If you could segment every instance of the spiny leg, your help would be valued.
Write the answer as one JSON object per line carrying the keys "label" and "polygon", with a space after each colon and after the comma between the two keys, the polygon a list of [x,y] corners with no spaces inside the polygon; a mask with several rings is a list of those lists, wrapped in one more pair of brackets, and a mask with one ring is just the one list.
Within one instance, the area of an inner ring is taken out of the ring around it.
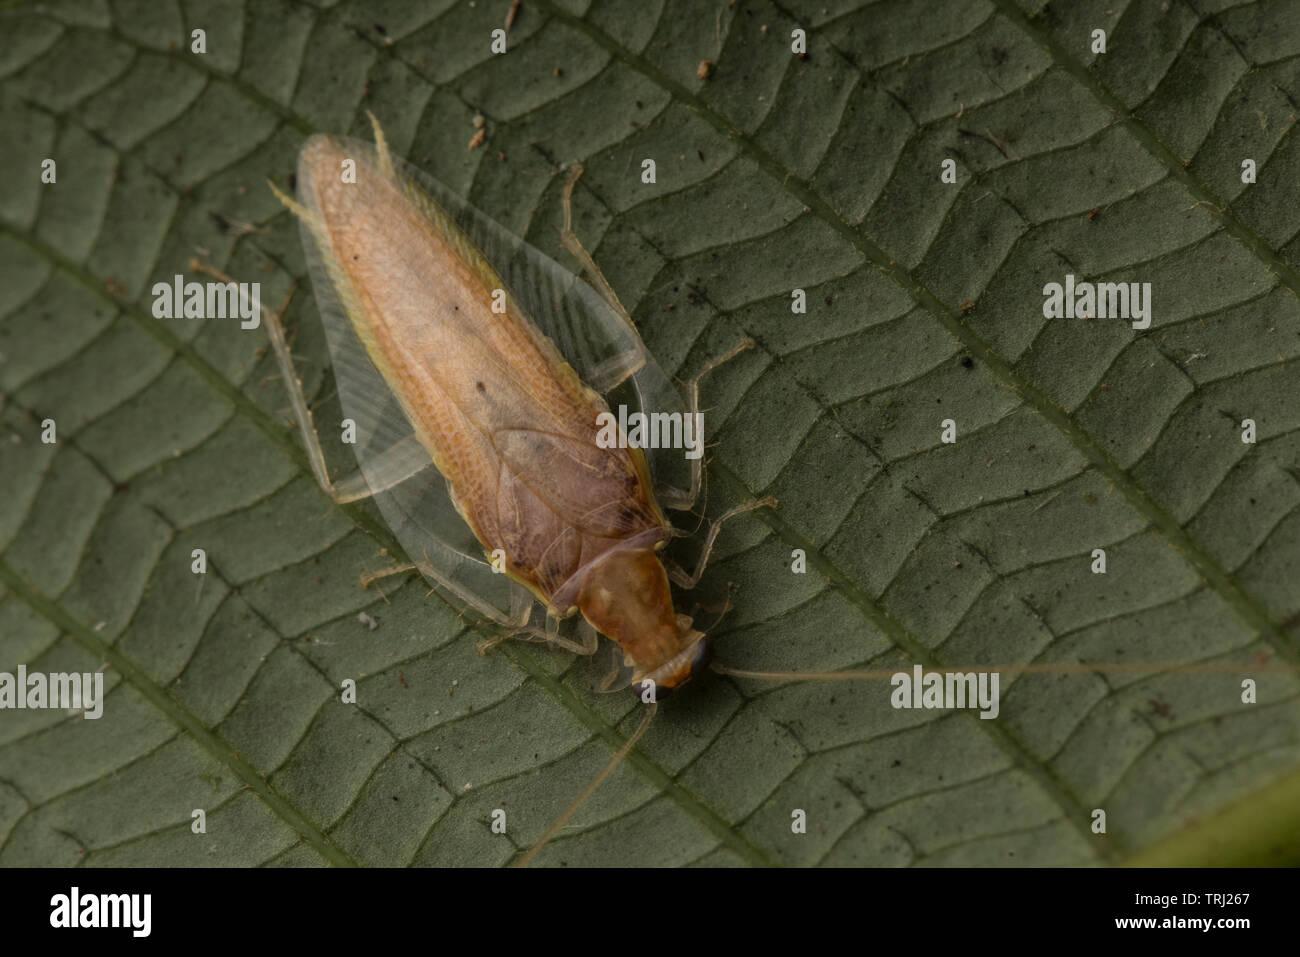
{"label": "spiny leg", "polygon": [[598,633],[584,618],[578,625],[578,640],[571,639],[560,635],[558,630],[560,621],[558,617],[548,613],[546,632],[546,640],[558,647],[576,654],[587,656],[595,654],[599,646]]}
{"label": "spiny leg", "polygon": [[[577,641],[558,634],[559,619],[548,613],[546,629],[544,637],[546,642],[562,649],[578,655],[589,656],[595,654],[598,649],[598,635],[594,628],[584,619],[579,626],[579,637]],[[497,645],[510,638],[519,636],[518,630],[499,634],[479,641],[477,647],[480,654],[485,654]],[[525,611],[519,625],[526,625],[531,615],[531,604],[534,596],[520,586],[512,595],[512,599],[520,593],[528,599],[529,606]],[[524,640],[535,640],[538,636],[535,629],[529,629]],[[513,606],[511,618],[516,618]]]}
{"label": "spiny leg", "polygon": [[[562,243],[579,262],[584,271],[595,285],[597,291],[628,327],[643,352],[644,348],[635,325],[598,265],[572,229],[572,196],[577,182],[583,172],[581,164],[571,167],[562,197],[563,223],[561,234]],[[702,487],[704,460],[702,453],[691,461],[691,485],[687,491],[666,486],[655,490],[661,505],[676,510],[690,510],[698,498]],[[699,412],[699,384],[705,375],[755,345],[754,339],[746,337],[724,354],[713,359],[687,384],[688,412],[694,418]],[[604,392],[639,369],[638,357],[627,358],[617,357],[613,361],[615,368],[606,371],[607,381],[597,390]]]}
{"label": "spiny leg", "polygon": [[[704,473],[703,434],[701,429],[701,454],[694,459],[689,460],[691,464],[691,484],[688,490],[665,487],[655,490],[659,500],[665,507],[680,511],[687,511],[691,509],[699,497],[703,484]],[[688,414],[692,416],[692,421],[700,421],[694,417],[700,413],[699,385],[705,375],[733,359],[741,353],[755,346],[755,341],[747,336],[725,353],[710,360],[699,373],[686,384],[688,407]]]}
{"label": "spiny leg", "polygon": [[724,522],[735,516],[763,507],[776,507],[777,501],[774,497],[768,496],[761,499],[750,501],[733,507],[712,522],[694,573],[688,573],[676,563],[665,557],[664,564],[671,580],[682,588],[691,589],[697,585],[704,572],[714,544]]}
{"label": "spiny leg", "polygon": [[[596,287],[598,292],[624,321],[640,343],[640,338],[635,325],[600,269],[572,229],[572,193],[584,169],[576,164],[570,170],[563,195],[563,214],[564,220],[561,236],[563,245],[573,254]],[[703,455],[691,461],[691,486],[688,491],[667,487],[657,491],[661,504],[676,510],[690,510],[698,497],[701,489],[704,463]],[[687,385],[688,408],[691,415],[699,413],[699,383],[706,374],[755,345],[754,340],[747,337],[729,351],[711,360]]]}
{"label": "spiny leg", "polygon": [[506,617],[509,622],[508,629],[490,637],[483,638],[478,641],[476,647],[480,655],[484,655],[509,638],[516,637],[523,631],[529,632],[524,640],[535,640],[537,636],[536,630],[527,628],[532,615],[533,595],[525,588],[513,582],[509,586],[511,607]]}
{"label": "spiny leg", "polygon": [[[434,583],[436,587],[463,604],[462,610],[472,609],[479,615],[504,629],[500,635],[480,641],[477,648],[483,654],[501,640],[527,632],[535,638],[542,637],[534,628],[530,628],[528,623],[531,616],[532,596],[525,589],[512,586],[510,611],[505,612],[478,597],[437,569],[426,552],[422,561],[398,564],[390,568],[362,575],[362,586],[367,587],[377,580],[415,570]],[[464,557],[469,557],[460,552],[455,553]]]}
{"label": "spiny leg", "polygon": [[407,562],[380,571],[361,574],[360,583],[363,589],[368,588],[376,582],[385,578],[418,570],[417,564]]}
{"label": "spiny leg", "polygon": [[635,325],[601,270],[572,229],[572,196],[575,184],[584,170],[579,164],[571,167],[562,198],[563,222],[561,233],[562,244],[573,254],[601,297],[624,325],[630,337],[629,350],[609,357],[583,373],[588,383],[599,393],[605,394],[632,376],[644,366],[646,359],[646,350]]}
{"label": "spiny leg", "polygon": [[570,168],[562,199],[563,223],[561,234],[561,242],[579,262],[582,268],[595,285],[597,291],[626,323],[639,338],[635,325],[601,270],[572,229],[572,195],[577,181],[583,173],[583,166],[575,165]]}
{"label": "spiny leg", "polygon": [[440,587],[473,609],[485,618],[507,629],[507,637],[526,631],[533,632],[528,626],[529,609],[524,609],[522,614],[517,611],[513,602],[509,613],[505,613],[489,603],[477,597],[426,562],[416,564],[420,572]]}
{"label": "spiny leg", "polygon": [[[375,480],[373,488],[361,471],[337,482],[329,478],[324,452],[287,341],[281,319],[293,294],[293,289],[277,313],[261,306],[262,317],[299,428],[313,473],[320,487],[337,505],[363,499],[399,484],[430,464],[429,457],[412,437],[400,441],[373,460],[371,474]],[[191,265],[195,270],[212,276],[226,283],[236,283],[231,277],[202,261],[194,260]],[[242,297],[244,287],[236,285]]]}

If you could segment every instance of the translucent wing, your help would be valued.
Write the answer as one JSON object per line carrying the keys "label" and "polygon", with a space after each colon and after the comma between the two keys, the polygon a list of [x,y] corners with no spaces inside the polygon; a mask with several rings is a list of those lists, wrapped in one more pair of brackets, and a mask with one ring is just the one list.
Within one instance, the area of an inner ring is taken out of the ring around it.
{"label": "translucent wing", "polygon": [[[495,494],[503,504],[485,521],[540,539],[527,543],[539,578],[529,588],[554,591],[564,583],[551,570],[573,567],[576,522],[614,540],[646,525],[646,516],[608,499],[585,500],[583,490],[563,476],[608,472],[609,463],[594,446],[594,423],[579,431],[561,414],[545,418],[555,403],[548,387],[508,369],[492,369],[490,395],[474,401],[467,414],[489,425],[487,442],[501,463],[490,476],[460,462],[441,462],[460,476],[461,496],[473,498],[473,509],[457,501],[419,438],[428,433],[411,421],[412,396],[396,394],[377,364],[370,330],[354,318],[372,305],[366,286],[348,278],[338,246],[323,232],[317,178],[332,173],[322,157],[354,160],[356,178],[381,177],[400,188],[385,201],[408,204],[394,213],[419,217],[441,230],[460,265],[440,267],[484,270],[502,285],[517,317],[525,316],[539,356],[555,350],[585,384],[629,411],[684,412],[680,394],[649,356],[634,328],[586,283],[467,204],[431,177],[369,144],[342,138],[313,137],[304,148],[298,171],[304,246],[330,351],[344,414],[356,422],[358,464],[383,515],[412,561],[450,597],[518,633],[575,646],[590,643],[573,621],[547,629],[546,613],[518,583],[495,570],[465,515],[484,523],[485,504]],[[479,340],[520,331],[481,325],[459,327],[444,307],[445,323],[411,327],[431,366],[455,361],[491,365],[498,353],[479,349]],[[680,449],[647,450],[648,478],[679,485],[687,467]],[[418,301],[423,288],[437,285],[428,265],[402,262],[388,273],[412,285],[403,301]],[[560,519],[548,525],[526,510],[534,498]],[[460,415],[473,397],[446,414]],[[499,413],[488,400],[499,400]]]}

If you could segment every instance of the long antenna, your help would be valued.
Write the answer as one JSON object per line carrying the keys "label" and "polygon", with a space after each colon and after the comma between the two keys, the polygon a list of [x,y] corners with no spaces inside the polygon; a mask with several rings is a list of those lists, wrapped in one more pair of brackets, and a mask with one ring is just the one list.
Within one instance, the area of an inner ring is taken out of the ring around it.
{"label": "long antenna", "polygon": [[657,710],[657,703],[651,702],[648,706],[640,724],[635,732],[628,738],[602,770],[591,781],[577,798],[549,828],[543,835],[513,866],[518,867],[526,867],[534,856],[542,849],[582,806],[609,775],[622,761],[648,729]]}
{"label": "long antenna", "polygon": [[[925,666],[922,671],[929,673],[968,671],[998,672],[1004,674],[1071,674],[1090,673],[1113,674],[1145,674],[1167,672],[1193,674],[1284,673],[1296,671],[1296,666],[1278,660],[1258,660],[1249,663],[1234,661],[1177,662],[1173,661],[1095,662],[1038,662],[1021,664],[956,666]],[[884,669],[852,670],[829,672],[758,671],[735,668],[715,662],[710,666],[715,672],[733,677],[762,680],[811,680],[830,681],[876,679],[887,679],[907,668],[897,667]]]}

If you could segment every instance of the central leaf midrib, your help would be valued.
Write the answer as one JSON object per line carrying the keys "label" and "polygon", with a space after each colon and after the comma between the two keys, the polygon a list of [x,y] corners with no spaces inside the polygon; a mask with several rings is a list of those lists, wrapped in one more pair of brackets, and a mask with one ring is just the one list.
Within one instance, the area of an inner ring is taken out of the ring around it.
{"label": "central leaf midrib", "polygon": [[312,846],[326,861],[339,866],[357,866],[357,862],[291,802],[278,792],[260,772],[231,748],[219,735],[154,681],[130,658],[98,636],[93,630],[74,618],[55,601],[39,592],[0,558],[0,581],[31,608],[64,632],[96,658],[105,661],[161,713],[182,731],[190,736],[198,746],[214,756],[227,767],[282,820]]}

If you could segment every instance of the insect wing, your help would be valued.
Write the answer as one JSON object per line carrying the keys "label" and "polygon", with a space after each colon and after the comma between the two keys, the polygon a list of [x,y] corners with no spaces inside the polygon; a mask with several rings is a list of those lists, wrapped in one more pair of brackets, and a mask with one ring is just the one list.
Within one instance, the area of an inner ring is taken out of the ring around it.
{"label": "insect wing", "polygon": [[[359,315],[359,290],[352,288],[327,241],[312,228],[312,217],[319,217],[311,169],[304,161],[299,167],[299,198],[306,210],[302,237],[320,315],[324,324],[343,413],[356,423],[355,453],[361,470],[385,519],[413,563],[456,604],[469,606],[517,634],[542,640],[548,639],[545,610],[533,602],[531,593],[496,569],[453,501],[447,483],[441,478],[398,399],[368,353],[348,313]],[[460,199],[453,191],[402,161],[379,153],[374,146],[352,139],[328,138],[335,151],[354,160],[357,180],[367,176],[392,176],[406,202],[437,229],[445,230],[448,218],[466,241],[457,247],[467,260],[479,255],[495,273],[518,314],[526,315],[584,382],[604,393],[614,410],[682,412],[681,395],[648,354],[635,329],[585,282]],[[678,485],[683,466],[681,450],[647,450],[651,474]],[[551,621],[549,637],[573,638],[579,623],[567,620],[558,627]],[[588,451],[569,440],[568,452],[577,457]],[[418,298],[420,288],[402,292]],[[331,183],[324,188],[349,188]]]}

